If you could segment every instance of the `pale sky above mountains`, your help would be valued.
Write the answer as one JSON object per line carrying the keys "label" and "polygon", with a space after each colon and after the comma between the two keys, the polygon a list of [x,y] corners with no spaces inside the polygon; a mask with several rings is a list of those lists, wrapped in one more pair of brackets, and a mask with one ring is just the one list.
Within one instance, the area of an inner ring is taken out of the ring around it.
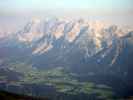
{"label": "pale sky above mountains", "polygon": [[0,3],[0,10],[4,12],[4,11],[8,13],[18,13],[25,12],[30,11],[28,12],[42,11],[42,12],[51,10],[56,11],[63,11],[61,12],[68,11],[75,12],[79,11],[80,14],[80,11],[84,11],[85,13],[102,14],[110,13],[113,14],[118,13],[116,14],[122,13],[131,14],[133,10],[133,0],[1,0]]}
{"label": "pale sky above mountains", "polygon": [[0,31],[6,30],[7,32],[7,28],[15,30],[17,26],[18,27],[22,26],[31,18],[29,17],[47,16],[45,17],[56,16],[62,16],[77,17],[81,17],[85,16],[90,19],[103,20],[109,21],[115,24],[124,25],[128,25],[133,26],[133,4],[133,0],[0,0],[0,23],[1,21],[0,27]]}

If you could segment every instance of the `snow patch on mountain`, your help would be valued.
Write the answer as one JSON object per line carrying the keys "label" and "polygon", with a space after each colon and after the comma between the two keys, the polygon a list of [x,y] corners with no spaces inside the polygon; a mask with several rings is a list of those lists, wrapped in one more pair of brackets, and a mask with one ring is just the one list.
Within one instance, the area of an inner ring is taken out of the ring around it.
{"label": "snow patch on mountain", "polygon": [[58,47],[61,52],[69,52],[71,50],[67,50],[65,51],[65,49],[72,49],[73,47],[77,47],[74,49],[78,49],[82,51],[83,51],[86,57],[91,57],[101,51],[105,49],[108,49],[101,55],[101,59],[105,57],[113,47],[113,45],[116,45],[117,46],[116,55],[113,59],[111,64],[113,64],[117,58],[121,50],[122,46],[121,47],[122,43],[120,41],[123,36],[124,38],[129,31],[132,31],[127,28],[121,28],[115,25],[110,25],[109,23],[98,21],[92,21],[84,19],[75,19],[77,20],[67,19],[54,18],[44,19],[38,19],[34,18],[23,27],[22,30],[18,31],[16,34],[18,41],[22,43],[27,44],[27,46],[31,47],[33,56],[34,55],[39,55],[44,54],[53,49]]}

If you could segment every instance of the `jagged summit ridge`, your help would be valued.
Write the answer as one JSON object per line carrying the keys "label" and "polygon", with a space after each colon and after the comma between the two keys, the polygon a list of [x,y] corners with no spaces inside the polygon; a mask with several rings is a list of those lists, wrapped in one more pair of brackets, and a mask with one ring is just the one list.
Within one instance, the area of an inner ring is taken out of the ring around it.
{"label": "jagged summit ridge", "polygon": [[[85,45],[84,44],[83,42],[87,42],[86,44],[90,42],[93,42],[94,46],[97,50],[97,51],[102,49],[102,42],[108,46],[112,44],[112,38],[114,37],[116,30],[117,27],[115,26],[104,26],[102,22],[98,22],[98,21],[93,23],[86,20],[81,19],[75,20],[71,20],[52,18],[54,19],[47,19],[43,20],[35,19],[26,24],[22,30],[18,32],[18,40],[22,42],[27,42],[31,44],[31,45],[35,45],[32,43],[39,41],[43,41],[43,43],[39,42],[38,48],[36,49],[34,49],[33,53],[38,53],[36,52],[42,50],[46,51],[50,49],[47,48],[52,48],[52,41],[55,41],[59,39],[64,38],[64,42],[65,41],[69,43],[75,42],[81,45]],[[42,46],[39,48],[43,48],[44,49],[39,49],[38,50],[39,46]],[[83,34],[85,35],[82,35]],[[80,39],[77,39],[78,38]]]}
{"label": "jagged summit ridge", "polygon": [[[128,34],[129,33],[133,33],[131,32],[125,31],[125,30],[115,25],[108,24],[100,21],[92,21],[84,19],[75,19],[77,20],[71,19],[49,18],[50,19],[33,19],[26,24],[21,30],[19,30],[12,36],[11,41],[15,40],[15,45],[24,46],[25,46],[31,49],[33,57],[35,55],[42,55],[46,54],[47,55],[56,54],[61,58],[66,56],[64,55],[70,55],[73,53],[77,52],[82,53],[82,55],[86,58],[91,57],[102,51],[104,51],[102,54],[100,59],[102,59],[108,55],[111,50],[116,46],[116,53],[112,61],[111,65],[114,63],[121,50],[122,46],[122,39],[123,39],[132,35]],[[99,58],[98,61],[100,61]]]}

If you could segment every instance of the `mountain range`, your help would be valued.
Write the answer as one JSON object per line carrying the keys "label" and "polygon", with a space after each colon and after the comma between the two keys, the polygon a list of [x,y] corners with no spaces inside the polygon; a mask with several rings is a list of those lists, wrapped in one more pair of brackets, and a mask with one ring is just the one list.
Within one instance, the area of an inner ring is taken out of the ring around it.
{"label": "mountain range", "polygon": [[[15,55],[21,58],[19,55],[29,55],[31,60],[32,66],[38,68],[52,68],[56,66],[58,66],[67,67],[71,69],[71,71],[75,71],[79,73],[89,73],[87,72],[95,73],[93,72],[103,73],[103,71],[108,72],[107,70],[111,71],[120,59],[124,58],[120,56],[123,51],[124,53],[130,51],[132,54],[132,49],[124,50],[127,48],[124,48],[126,44],[126,46],[130,44],[129,48],[132,48],[133,43],[132,45],[133,31],[131,30],[125,29],[120,27],[116,25],[112,25],[99,21],[95,21],[93,22],[88,20],[80,19],[65,19],[55,18],[39,19],[35,19],[35,18],[30,21],[22,28],[16,32],[3,36],[0,41],[1,55],[3,55],[3,51],[6,56],[9,54],[10,55]],[[115,68],[117,69],[119,65]]]}

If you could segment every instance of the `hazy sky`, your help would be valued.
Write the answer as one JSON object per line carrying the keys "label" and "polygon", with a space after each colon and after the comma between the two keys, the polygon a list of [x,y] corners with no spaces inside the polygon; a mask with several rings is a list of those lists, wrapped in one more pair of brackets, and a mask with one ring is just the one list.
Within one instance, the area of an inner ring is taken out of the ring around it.
{"label": "hazy sky", "polygon": [[17,12],[34,11],[40,11],[53,10],[57,10],[74,11],[83,10],[88,12],[97,13],[115,13],[126,13],[124,12],[132,13],[133,9],[133,0],[0,0],[0,10],[4,12]]}
{"label": "hazy sky", "polygon": [[[18,24],[22,25],[22,23],[26,23],[31,17],[41,16],[44,17],[44,16],[48,17],[52,15],[60,16],[66,17],[67,15],[71,17],[81,17],[85,15],[86,16],[95,20],[95,18],[99,20],[99,19],[111,21],[113,23],[123,25],[127,24],[132,25],[133,25],[133,19],[132,21],[133,15],[133,0],[0,0],[0,28],[1,28],[0,30],[7,26],[8,28],[10,23],[10,29],[13,29],[12,26],[19,26]],[[7,30],[6,27],[5,30]],[[28,19],[27,17],[28,15]]]}

